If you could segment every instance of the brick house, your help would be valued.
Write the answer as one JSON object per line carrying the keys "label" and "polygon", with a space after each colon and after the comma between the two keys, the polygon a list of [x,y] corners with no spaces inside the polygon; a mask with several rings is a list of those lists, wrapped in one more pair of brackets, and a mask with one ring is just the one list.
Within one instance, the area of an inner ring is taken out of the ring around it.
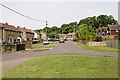
{"label": "brick house", "polygon": [[116,36],[118,36],[120,31],[120,25],[108,25],[107,28],[107,36],[113,38]]}
{"label": "brick house", "polygon": [[62,39],[60,38],[65,39],[72,39],[75,35],[75,33],[69,33],[67,34],[59,34],[59,39]]}
{"label": "brick house", "polygon": [[0,45],[2,45],[3,41],[3,30],[4,26],[3,28],[2,23],[0,23]]}
{"label": "brick house", "polygon": [[8,23],[3,24],[5,23],[0,23],[2,26],[3,28],[4,26],[3,33],[3,43],[6,42],[6,43],[15,44],[13,43],[18,42],[18,37],[21,37],[21,34],[22,32],[16,28],[16,27],[12,25],[8,25]]}
{"label": "brick house", "polygon": [[17,29],[21,31],[22,33],[22,37],[23,41],[30,41],[34,39],[34,32],[30,30],[25,28],[26,27],[23,28],[19,26],[17,26]]}
{"label": "brick house", "polygon": [[43,40],[47,40],[48,36],[47,33],[43,32],[45,31],[40,31],[40,38],[45,39]]}
{"label": "brick house", "polygon": [[120,25],[108,25],[107,27],[103,27],[95,30],[96,35],[98,36],[102,36],[103,38],[103,39],[107,37],[109,37],[114,38],[116,35],[117,37],[120,31]]}
{"label": "brick house", "polygon": [[38,32],[34,30],[32,30],[34,34],[34,40],[39,40],[41,38],[41,34]]}

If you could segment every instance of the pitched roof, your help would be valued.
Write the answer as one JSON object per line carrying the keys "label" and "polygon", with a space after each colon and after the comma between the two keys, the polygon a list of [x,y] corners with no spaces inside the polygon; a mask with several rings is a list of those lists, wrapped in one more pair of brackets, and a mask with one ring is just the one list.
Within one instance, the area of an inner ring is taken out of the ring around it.
{"label": "pitched roof", "polygon": [[103,31],[107,31],[107,27],[103,27],[103,29],[102,27]]}
{"label": "pitched roof", "polygon": [[3,24],[5,23],[0,23],[0,26],[5,28],[7,30],[19,31],[21,30],[18,30],[15,26],[11,25],[8,25],[8,23]]}
{"label": "pitched roof", "polygon": [[112,30],[120,30],[120,25],[108,25],[109,29]]}
{"label": "pitched roof", "polygon": [[41,34],[37,31],[34,30],[32,31],[38,34]]}
{"label": "pitched roof", "polygon": [[30,30],[25,28],[26,27],[23,28],[19,26],[16,28],[23,32],[33,33],[35,33]]}

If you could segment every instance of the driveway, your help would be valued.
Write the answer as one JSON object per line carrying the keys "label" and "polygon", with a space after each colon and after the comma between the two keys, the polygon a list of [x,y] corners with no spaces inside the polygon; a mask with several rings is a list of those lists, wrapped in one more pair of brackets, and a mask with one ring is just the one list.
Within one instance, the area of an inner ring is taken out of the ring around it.
{"label": "driveway", "polygon": [[70,41],[68,41],[64,43],[61,43],[55,46],[53,49],[44,51],[34,52],[22,53],[12,54],[8,54],[2,55],[2,63],[3,61],[2,65],[3,63],[2,67],[3,67],[2,69],[3,73],[4,73],[10,69],[24,62],[25,61],[26,61],[34,57],[46,56],[51,55],[64,55],[62,54],[67,55],[101,55],[114,56],[118,57],[118,52],[108,51],[101,51],[87,50],[81,48],[77,45],[74,43]]}

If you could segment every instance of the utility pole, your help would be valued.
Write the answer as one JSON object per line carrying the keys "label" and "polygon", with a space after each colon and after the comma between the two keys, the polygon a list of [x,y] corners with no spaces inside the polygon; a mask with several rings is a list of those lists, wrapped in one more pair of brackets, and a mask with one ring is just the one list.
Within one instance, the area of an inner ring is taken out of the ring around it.
{"label": "utility pole", "polygon": [[48,24],[46,20],[46,40],[48,35],[47,32],[47,26]]}
{"label": "utility pole", "polygon": [[74,24],[74,34],[75,32],[75,22]]}
{"label": "utility pole", "polygon": [[46,34],[47,32],[47,26],[48,24],[46,20],[46,22]]}
{"label": "utility pole", "polygon": [[74,34],[76,32],[77,24],[77,22],[75,22],[74,25]]}

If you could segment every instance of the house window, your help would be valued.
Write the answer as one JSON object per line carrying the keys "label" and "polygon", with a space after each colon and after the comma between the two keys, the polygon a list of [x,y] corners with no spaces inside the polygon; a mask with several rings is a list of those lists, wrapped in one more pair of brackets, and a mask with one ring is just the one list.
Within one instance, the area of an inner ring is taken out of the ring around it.
{"label": "house window", "polygon": [[115,31],[118,32],[118,30]]}
{"label": "house window", "polygon": [[13,35],[13,30],[12,33]]}
{"label": "house window", "polygon": [[22,34],[23,36],[23,31]]}
{"label": "house window", "polygon": [[10,35],[10,30],[9,33]]}

